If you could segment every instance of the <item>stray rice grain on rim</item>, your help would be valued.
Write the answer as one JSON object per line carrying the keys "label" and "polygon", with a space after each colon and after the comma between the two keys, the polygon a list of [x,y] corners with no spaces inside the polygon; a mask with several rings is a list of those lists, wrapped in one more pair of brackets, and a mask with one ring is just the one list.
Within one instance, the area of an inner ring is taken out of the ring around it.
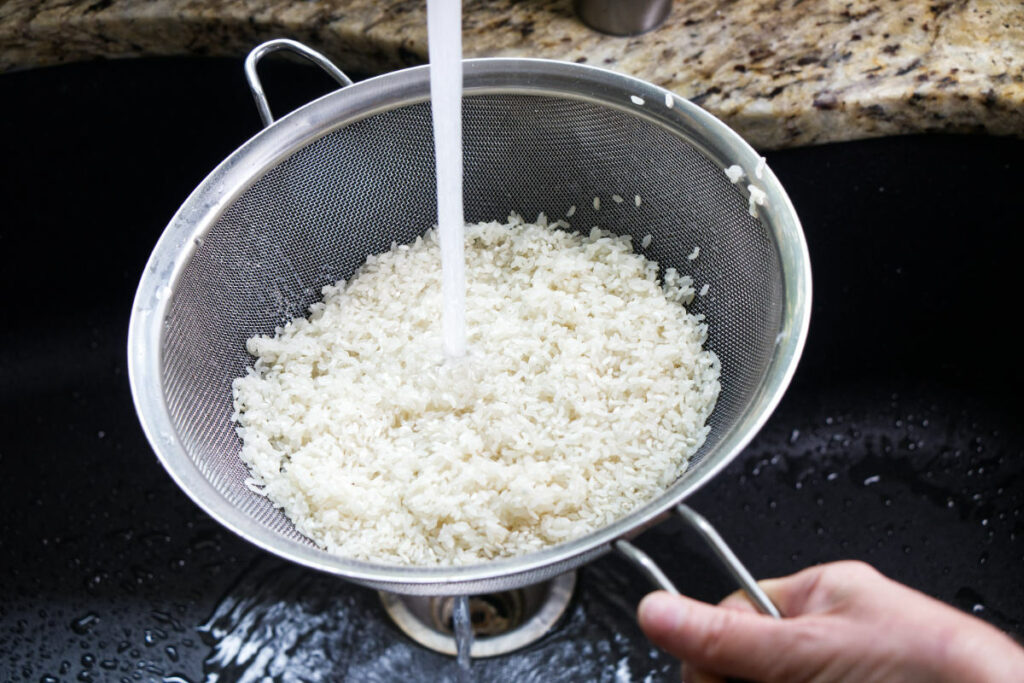
{"label": "stray rice grain on rim", "polygon": [[594,229],[587,236],[567,231],[565,222],[530,224],[513,215],[507,224],[483,223],[466,227],[466,311],[470,356],[446,364],[441,352],[441,266],[436,231],[373,257],[348,281],[327,286],[307,318],[296,318],[271,336],[253,337],[246,347],[257,359],[245,376],[234,381],[235,419],[243,444],[241,457],[251,470],[250,486],[282,508],[300,532],[337,555],[392,564],[423,566],[466,564],[526,553],[576,538],[605,526],[658,495],[677,478],[709,433],[706,424],[719,392],[719,360],[705,348],[706,324],[684,308],[695,296],[692,280],[669,267],[659,283],[657,264],[632,251],[629,238]]}

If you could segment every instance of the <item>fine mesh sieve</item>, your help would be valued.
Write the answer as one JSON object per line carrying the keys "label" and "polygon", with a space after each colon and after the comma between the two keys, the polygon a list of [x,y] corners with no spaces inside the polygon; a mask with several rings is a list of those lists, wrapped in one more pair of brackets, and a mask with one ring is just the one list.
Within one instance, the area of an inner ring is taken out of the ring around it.
{"label": "fine mesh sieve", "polygon": [[[574,229],[588,231],[594,225],[632,236],[635,245],[663,267],[689,274],[710,290],[689,308],[708,317],[708,346],[722,359],[722,393],[710,420],[711,433],[685,474],[659,498],[608,527],[572,542],[520,557],[455,568],[394,567],[337,557],[320,550],[295,530],[290,521],[243,483],[248,475],[232,423],[231,383],[252,363],[244,341],[298,316],[320,298],[320,288],[350,276],[367,256],[410,241],[437,221],[428,66],[387,74],[328,94],[271,125],[225,160],[189,197],[157,243],[140,283],[129,330],[129,372],[139,417],[156,453],[175,480],[207,512],[245,538],[280,556],[388,591],[424,594],[487,593],[542,581],[608,551],[616,540],[630,537],[661,517],[736,456],[771,413],[790,379],[806,336],[810,303],[810,261],[793,207],[769,168],[762,177],[733,186],[722,170],[739,163],[753,177],[759,156],[732,131],[699,108],[651,84],[600,69],[543,60],[499,59],[465,61],[464,187],[466,221],[505,219],[512,210],[531,220],[540,212],[561,218],[572,205]],[[749,215],[746,182],[760,186],[768,203]],[[649,247],[639,247],[644,235],[652,235]]]}

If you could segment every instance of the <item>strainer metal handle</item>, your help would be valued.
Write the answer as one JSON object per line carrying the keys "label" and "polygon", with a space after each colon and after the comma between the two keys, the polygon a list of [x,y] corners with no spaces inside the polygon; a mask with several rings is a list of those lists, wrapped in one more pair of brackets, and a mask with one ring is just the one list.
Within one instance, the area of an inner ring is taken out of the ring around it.
{"label": "strainer metal handle", "polygon": [[270,126],[274,121],[266,96],[257,72],[257,65],[261,58],[272,52],[284,50],[296,53],[318,65],[339,83],[343,87],[352,85],[353,81],[324,55],[296,41],[288,39],[275,39],[263,43],[251,50],[246,59],[244,65],[245,74],[262,122],[264,127]]}
{"label": "strainer metal handle", "polygon": [[[782,618],[781,612],[759,585],[714,527],[707,519],[685,504],[681,503],[674,508],[677,514],[693,527],[721,561],[757,609],[763,613],[778,619]],[[674,585],[649,556],[628,541],[620,539],[613,545],[619,552],[631,561],[659,588],[675,595],[680,594]]]}

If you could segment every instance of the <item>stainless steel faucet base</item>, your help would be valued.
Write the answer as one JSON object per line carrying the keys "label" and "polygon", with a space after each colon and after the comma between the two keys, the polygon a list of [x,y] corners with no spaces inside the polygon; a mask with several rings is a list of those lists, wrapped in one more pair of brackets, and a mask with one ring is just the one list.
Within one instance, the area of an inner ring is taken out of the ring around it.
{"label": "stainless steel faucet base", "polygon": [[577,14],[584,23],[593,28],[604,33],[620,36],[631,36],[648,32],[660,26],[670,14],[673,0],[576,0],[575,7]]}

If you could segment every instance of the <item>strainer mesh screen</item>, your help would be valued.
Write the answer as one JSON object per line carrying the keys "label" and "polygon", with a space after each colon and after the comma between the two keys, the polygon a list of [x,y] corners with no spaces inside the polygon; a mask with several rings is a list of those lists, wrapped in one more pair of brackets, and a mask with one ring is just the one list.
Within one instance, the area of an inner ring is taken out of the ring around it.
{"label": "strainer mesh screen", "polygon": [[[179,437],[204,475],[235,507],[280,534],[303,541],[283,514],[243,485],[248,473],[238,456],[240,444],[232,425],[231,383],[253,362],[245,351],[245,340],[305,313],[322,286],[350,276],[368,254],[386,251],[392,242],[409,242],[432,225],[436,214],[433,142],[428,102],[376,114],[324,136],[273,168],[237,199],[207,233],[176,284],[163,344],[163,387]],[[766,229],[748,214],[746,200],[725,178],[722,161],[712,161],[688,143],[659,126],[620,111],[572,99],[526,95],[469,96],[464,100],[465,202],[467,221],[505,219],[512,209],[531,221],[541,210],[554,220],[576,205],[572,228],[586,232],[594,225],[632,235],[636,246],[647,233],[653,236],[645,255],[693,276],[697,288],[709,283],[710,293],[697,299],[690,310],[707,315],[710,328],[709,346],[722,358],[722,393],[711,420],[712,433],[688,471],[698,471],[701,460],[742,416],[765,372],[781,324],[782,284],[777,251]],[[594,196],[602,198],[599,212],[592,207]],[[699,259],[686,258],[699,245]]]}

